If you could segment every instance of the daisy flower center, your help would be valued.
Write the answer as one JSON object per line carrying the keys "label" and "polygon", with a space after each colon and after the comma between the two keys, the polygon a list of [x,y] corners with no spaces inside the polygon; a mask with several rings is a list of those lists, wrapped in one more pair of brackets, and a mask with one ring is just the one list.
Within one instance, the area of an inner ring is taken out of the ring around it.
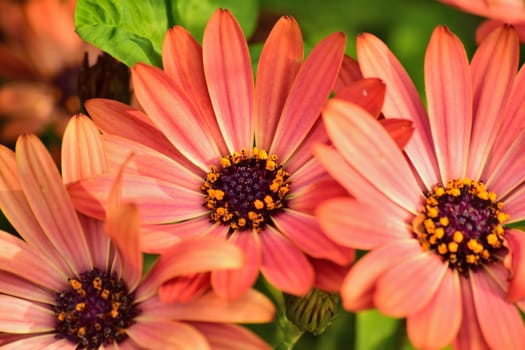
{"label": "daisy flower center", "polygon": [[510,217],[502,211],[503,203],[497,200],[496,194],[487,190],[484,183],[466,178],[447,181],[446,185],[438,184],[426,196],[422,212],[414,221],[414,227],[423,250],[433,250],[449,263],[451,268],[455,268],[461,272],[467,273],[469,269],[474,269],[486,263],[493,261],[496,255],[503,250],[504,232],[503,224]]}
{"label": "daisy flower center", "polygon": [[230,233],[239,230],[253,229],[260,231],[271,221],[271,217],[284,208],[286,204],[284,197],[289,191],[288,173],[282,166],[278,164],[276,155],[269,155],[266,151],[253,148],[250,155],[246,149],[221,158],[219,167],[212,166],[206,176],[205,181],[201,188],[205,195],[205,204],[211,212],[210,216],[211,222],[221,223],[230,227]]}
{"label": "daisy flower center", "polygon": [[134,303],[134,296],[129,294],[123,280],[95,269],[81,274],[79,278],[68,278],[69,286],[64,290],[56,295],[54,310],[56,318],[56,330],[58,338],[66,338],[77,345],[76,349],[96,349],[103,345],[119,342],[127,338],[126,328],[133,324],[133,319],[141,312]]}

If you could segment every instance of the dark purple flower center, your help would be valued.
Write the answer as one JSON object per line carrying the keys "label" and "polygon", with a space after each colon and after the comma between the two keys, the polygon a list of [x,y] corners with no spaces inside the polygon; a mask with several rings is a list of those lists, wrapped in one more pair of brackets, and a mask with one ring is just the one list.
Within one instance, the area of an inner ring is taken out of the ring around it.
{"label": "dark purple flower center", "polygon": [[290,182],[288,180],[289,175],[282,166],[278,164],[276,155],[268,155],[266,151],[254,148],[250,156],[247,150],[242,150],[240,154],[236,152],[230,155],[221,158],[220,168],[212,167],[210,172],[206,176],[205,181],[201,188],[205,195],[205,204],[211,211],[210,218],[212,223],[218,222],[230,226],[230,231],[253,229],[260,231],[271,221],[271,216],[282,210],[287,205],[284,198],[289,191]]}
{"label": "dark purple flower center", "polygon": [[75,349],[97,349],[102,345],[119,342],[127,338],[126,328],[134,323],[134,319],[140,312],[134,301],[134,295],[128,293],[127,288],[123,280],[95,269],[80,274],[79,278],[70,278],[68,288],[56,294],[56,303],[54,310],[56,317],[56,332],[58,338],[65,338],[78,345]]}
{"label": "dark purple flower center", "polygon": [[505,230],[502,224],[508,220],[508,215],[502,212],[503,203],[496,200],[496,193],[488,191],[483,183],[466,178],[448,181],[446,185],[438,184],[427,194],[422,212],[414,221],[414,229],[424,250],[432,250],[441,256],[450,266],[467,275],[469,270],[475,269],[484,264],[493,261],[496,255],[501,255],[505,250],[503,246]]}

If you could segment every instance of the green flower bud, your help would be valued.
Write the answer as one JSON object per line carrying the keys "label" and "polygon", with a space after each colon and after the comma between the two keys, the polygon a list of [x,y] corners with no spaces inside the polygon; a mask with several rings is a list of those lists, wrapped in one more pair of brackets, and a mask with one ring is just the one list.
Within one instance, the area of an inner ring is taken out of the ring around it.
{"label": "green flower bud", "polygon": [[333,320],[336,314],[340,301],[338,294],[325,292],[318,289],[312,289],[306,296],[302,297],[286,294],[284,296],[286,311],[286,315],[289,321],[302,331],[306,331],[316,335],[323,333]]}

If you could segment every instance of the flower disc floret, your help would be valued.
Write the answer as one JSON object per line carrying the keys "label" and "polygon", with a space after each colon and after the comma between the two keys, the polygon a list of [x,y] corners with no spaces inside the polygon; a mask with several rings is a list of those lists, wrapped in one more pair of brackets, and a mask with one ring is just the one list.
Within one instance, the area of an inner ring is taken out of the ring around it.
{"label": "flower disc floret", "polygon": [[127,338],[126,329],[134,323],[134,319],[140,312],[134,303],[134,296],[129,294],[123,280],[95,269],[82,273],[78,277],[68,278],[69,286],[57,294],[54,310],[56,318],[56,330],[58,338],[65,338],[78,345],[75,349],[97,349],[101,346],[121,341]]}
{"label": "flower disc floret", "polygon": [[290,182],[288,180],[289,174],[282,166],[278,164],[276,155],[270,155],[264,150],[253,148],[250,154],[246,149],[221,158],[219,167],[212,167],[207,174],[201,189],[205,194],[205,204],[211,212],[210,221],[229,225],[230,231],[253,229],[260,231],[271,221],[271,217],[284,208],[286,204],[285,197],[289,191]]}
{"label": "flower disc floret", "polygon": [[441,256],[444,260],[449,262],[449,266],[467,275],[468,271],[494,260],[496,255],[506,248],[503,247],[505,230],[503,226],[504,222],[510,217],[502,211],[503,203],[497,200],[496,193],[487,190],[486,186],[481,182],[466,178],[447,181],[447,185],[437,184],[426,196],[421,214],[415,219],[414,224],[419,241],[424,250],[432,250]]}

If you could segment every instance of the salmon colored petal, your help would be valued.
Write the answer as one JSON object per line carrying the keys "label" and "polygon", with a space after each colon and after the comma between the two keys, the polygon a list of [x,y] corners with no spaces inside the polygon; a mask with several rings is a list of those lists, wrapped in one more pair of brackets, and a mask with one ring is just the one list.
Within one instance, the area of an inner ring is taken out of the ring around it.
{"label": "salmon colored petal", "polygon": [[[293,183],[290,195],[291,196],[303,190],[307,187],[317,182],[330,177],[325,168],[315,159],[314,159],[310,149],[303,149],[301,154],[298,153],[291,158],[289,162],[284,166],[290,174],[289,182]],[[309,143],[310,146],[317,144],[318,141],[312,139]],[[325,137],[328,141],[328,136]]]}
{"label": "salmon colored petal", "polygon": [[475,118],[475,122],[473,126],[468,163],[468,176],[475,179],[480,177],[491,148],[496,139],[496,131],[500,124],[502,110],[510,93],[513,80],[516,75],[519,62],[519,41],[516,32],[510,27],[501,27],[492,33],[484,40],[475,53],[471,64],[473,96],[473,111]]}
{"label": "salmon colored petal", "polygon": [[513,349],[521,349],[525,348],[525,326],[521,317],[515,305],[508,303],[505,299],[505,293],[487,273],[481,272],[471,272],[469,275],[471,283],[475,307],[478,320],[485,339],[490,348]]}
{"label": "salmon colored petal", "polygon": [[33,212],[47,236],[74,272],[79,273],[93,268],[92,262],[85,235],[70,199],[66,191],[54,162],[45,147],[35,135],[26,135],[19,138],[16,145],[16,155],[21,185],[25,193],[31,194],[26,197]]}
{"label": "salmon colored petal", "polygon": [[5,216],[20,235],[27,242],[45,256],[62,271],[69,271],[69,268],[59,253],[47,237],[37,219],[36,219],[23,191],[20,182],[14,152],[4,146],[0,145],[0,207]]}
{"label": "salmon colored petal", "polygon": [[210,273],[197,273],[190,275],[178,276],[162,284],[159,289],[159,298],[164,303],[170,303],[177,302],[184,303],[192,300],[208,291],[210,287]]}
{"label": "salmon colored petal", "polygon": [[94,266],[111,266],[110,260],[114,254],[114,247],[111,243],[111,240],[104,230],[104,224],[102,221],[77,213],[81,225],[85,232],[93,261]]}
{"label": "salmon colored petal", "polygon": [[359,65],[357,61],[348,55],[344,55],[343,59],[340,72],[334,86],[334,91],[336,95],[341,90],[354,82],[363,78]]}
{"label": "salmon colored petal", "polygon": [[373,249],[391,241],[407,239],[411,238],[411,233],[407,224],[397,217],[392,215],[388,212],[380,211],[376,206],[372,206],[349,198],[334,198],[319,205],[317,211],[317,215],[322,229],[326,232],[327,236],[339,244],[357,249]]}
{"label": "salmon colored petal", "polygon": [[374,299],[378,309],[385,314],[395,317],[400,317],[412,314],[422,309],[434,296],[448,268],[437,254],[430,252],[421,252],[421,253],[403,261],[390,269],[378,279]]}
{"label": "salmon colored petal", "polygon": [[47,350],[52,348],[56,343],[61,342],[55,336],[55,334],[46,334],[42,335],[34,335],[23,338],[7,344],[2,344],[2,350],[27,350],[38,349],[38,348]]}
{"label": "salmon colored petal", "polygon": [[301,171],[305,165],[312,161],[313,157],[312,149],[315,144],[319,143],[326,144],[331,143],[323,123],[322,118],[319,118],[294,153],[283,166],[285,166],[286,170],[290,173],[292,177],[297,179],[296,172]]}
{"label": "salmon colored petal", "polygon": [[[344,279],[349,270],[349,266],[342,266],[334,263],[328,260],[320,259],[309,259],[315,271],[315,277],[314,286],[319,289],[330,292],[339,292],[342,285]],[[349,258],[353,261],[355,257],[355,252],[350,253],[350,250],[348,253]]]}
{"label": "salmon colored petal", "polygon": [[305,186],[299,189],[294,188],[293,195],[288,201],[288,208],[300,212],[311,215],[315,215],[315,210],[319,204],[326,200],[337,197],[341,197],[348,196],[348,192],[336,181],[332,179],[324,179],[316,182],[309,186]]}
{"label": "salmon colored petal", "polygon": [[300,29],[295,19],[289,16],[283,16],[278,20],[266,40],[258,62],[257,77],[255,84],[256,107],[255,114],[255,141],[258,148],[268,150],[272,142],[279,119],[292,85],[302,64],[304,47]]}
{"label": "salmon colored petal", "polygon": [[147,349],[164,349],[199,350],[207,350],[211,349],[206,339],[202,333],[189,325],[184,323],[166,320],[167,321],[158,321],[138,322],[127,328],[126,333],[130,338],[142,348]]}
{"label": "salmon colored petal", "polygon": [[506,231],[506,237],[509,248],[510,264],[509,268],[511,272],[510,282],[507,293],[507,300],[511,302],[517,302],[525,297],[525,266],[524,262],[525,256],[525,233],[521,231],[511,229]]}
{"label": "salmon colored petal", "polygon": [[323,40],[312,50],[299,71],[290,91],[289,96],[286,102],[270,148],[270,153],[274,153],[279,155],[281,162],[285,163],[296,150],[302,141],[312,129],[318,119],[322,109],[326,102],[333,87],[342,62],[347,37],[342,33],[334,33]]}
{"label": "salmon colored petal", "polygon": [[104,135],[103,140],[109,162],[113,169],[118,169],[129,154],[134,152],[134,155],[126,167],[125,172],[138,174],[144,176],[148,176],[153,178],[170,182],[188,188],[199,188],[202,184],[204,176],[203,172],[198,169],[196,174],[191,167],[189,168],[173,159],[148,147],[125,138],[111,135]]}
{"label": "salmon colored petal", "polygon": [[228,151],[217,122],[208,91],[204,74],[202,50],[201,46],[191,35],[187,30],[180,26],[175,26],[167,32],[163,42],[163,68],[166,73],[172,80],[176,84],[187,94],[188,98],[193,104],[195,108],[199,113],[195,116],[209,132],[211,136],[217,143],[221,153],[227,155]]}
{"label": "salmon colored petal", "polygon": [[261,265],[261,247],[257,231],[244,231],[242,232],[235,232],[229,237],[228,241],[237,245],[244,254],[245,260],[242,268],[238,269],[213,271],[211,275],[211,281],[214,291],[220,296],[227,299],[236,299],[246,292],[249,288],[253,286],[258,276]]}
{"label": "salmon colored petal", "polygon": [[378,121],[385,129],[396,143],[400,149],[404,149],[414,133],[414,129],[413,124],[411,121],[404,119],[382,119]]}
{"label": "salmon colored petal", "polygon": [[[203,194],[177,185],[148,177],[127,174],[123,179],[123,195],[124,201],[133,203],[137,205],[143,223],[169,223],[201,216],[206,213],[206,209],[202,205],[204,198]],[[88,179],[68,186],[68,190],[77,210],[87,215],[100,219],[104,219],[107,194],[114,180],[113,176],[103,175],[92,179]]]}
{"label": "salmon colored petal", "polygon": [[342,265],[348,264],[351,260],[353,256],[348,256],[344,250],[331,240],[325,234],[314,216],[299,212],[286,208],[283,214],[274,216],[273,220],[277,229],[300,249],[309,256],[320,259],[327,259]]}
{"label": "salmon colored petal", "polygon": [[49,292],[48,286],[44,286],[38,285],[30,281],[23,276],[14,274],[6,271],[0,270],[0,279],[2,282],[0,285],[0,293],[28,300],[51,305],[55,304],[55,296]]}
{"label": "salmon colored petal", "polygon": [[421,253],[421,247],[416,240],[410,239],[397,241],[384,245],[366,254],[355,263],[343,282],[341,289],[341,295],[344,309],[351,311],[359,311],[373,307],[373,297],[376,286],[377,280],[389,270],[404,261],[410,260],[413,257]]}
{"label": "salmon colored petal", "polygon": [[8,272],[44,287],[56,290],[62,289],[69,276],[69,271],[64,272],[56,269],[39,251],[35,251],[23,241],[8,233],[0,230],[0,270]]}
{"label": "salmon colored petal", "polygon": [[271,301],[260,292],[250,289],[238,299],[234,300],[228,300],[220,297],[211,291],[198,298],[186,303],[181,303],[163,304],[157,299],[152,299],[144,301],[141,305],[144,312],[136,318],[139,322],[142,319],[160,319],[168,317],[174,320],[181,320],[203,322],[226,323],[254,323],[269,322],[274,318],[275,312],[275,308]]}
{"label": "salmon colored petal", "polygon": [[220,154],[216,144],[196,117],[198,112],[183,90],[176,86],[166,74],[158,68],[140,63],[131,68],[134,90],[138,100],[153,122],[164,134],[168,139],[180,152],[197,166],[205,171],[209,170],[209,165],[213,163]]}
{"label": "salmon colored petal", "polygon": [[460,276],[462,307],[462,319],[460,328],[453,344],[454,349],[463,350],[470,350],[474,349],[479,350],[489,350],[489,347],[485,341],[484,336],[481,330],[476,313],[471,286],[469,279],[462,276]]}
{"label": "salmon colored petal", "polygon": [[504,201],[505,205],[504,208],[504,212],[510,216],[512,222],[517,222],[525,219],[525,186],[521,186],[510,194]]}
{"label": "salmon colored petal", "polygon": [[248,47],[246,40],[238,23],[228,10],[219,9],[211,17],[205,29],[203,37],[203,54],[204,70],[212,103],[218,123],[224,137],[230,153],[253,147],[253,122],[252,118],[254,97],[254,81]]}
{"label": "salmon colored petal", "polygon": [[0,305],[2,305],[2,313],[0,316],[0,332],[12,333],[19,334],[28,333],[49,332],[54,330],[55,326],[55,318],[54,313],[49,307],[40,305],[29,301],[5,295],[0,295]]}
{"label": "salmon colored petal", "polygon": [[[419,186],[405,158],[395,143],[382,126],[369,114],[359,106],[343,101],[334,99],[328,102],[323,115],[327,130],[336,148],[350,165],[356,169],[391,200],[410,212],[414,212],[418,208],[421,197]],[[376,160],[371,163],[371,159]]]}
{"label": "salmon colored petal", "polygon": [[210,344],[212,349],[217,350],[270,350],[271,347],[247,329],[243,327],[231,324],[199,323],[192,323],[192,325],[202,333],[203,333]]}
{"label": "salmon colored petal", "polygon": [[414,314],[407,317],[407,332],[412,344],[419,349],[443,349],[446,345],[450,344],[455,337],[459,329],[462,320],[461,305],[461,294],[459,276],[457,271],[447,270],[435,294],[428,304]]}
{"label": "salmon colored petal", "polygon": [[525,179],[525,171],[521,165],[525,160],[525,154],[523,150],[525,146],[525,130],[522,130],[516,137],[513,143],[509,145],[508,149],[498,160],[498,162],[486,179],[486,184],[489,189],[497,194],[499,198],[503,198],[510,193],[512,193],[516,188],[521,186]]}
{"label": "salmon colored petal", "polygon": [[188,238],[176,244],[162,255],[159,258],[149,273],[145,282],[143,282],[137,293],[137,299],[140,299],[139,295],[145,298],[151,296],[161,284],[168,280],[178,276],[223,269],[243,267],[244,257],[241,250],[235,245],[220,238],[210,237],[204,238]]}
{"label": "salmon colored petal", "polygon": [[466,52],[460,40],[445,27],[441,26],[434,30],[425,55],[425,86],[427,97],[429,120],[441,176],[441,182],[445,183],[450,179],[465,177],[472,124],[472,102],[471,79]]}
{"label": "salmon colored petal", "polygon": [[374,78],[366,78],[354,82],[338,92],[335,96],[336,98],[357,104],[367,111],[373,116],[378,117],[381,112],[383,106],[386,90],[386,86],[380,79]]}
{"label": "salmon colored petal", "polygon": [[260,234],[260,238],[262,249],[262,256],[261,271],[266,279],[277,288],[289,294],[302,295],[306,294],[313,285],[314,279],[314,272],[312,267],[302,252],[272,227],[268,227]]}
{"label": "salmon colored petal", "polygon": [[100,132],[94,124],[93,121],[83,114],[79,114],[70,119],[65,130],[62,143],[62,150],[61,154],[62,158],[62,174],[63,182],[67,184],[75,181],[104,173],[108,171],[108,164],[100,136]]}
{"label": "salmon colored petal", "polygon": [[[128,105],[116,101],[105,99],[97,98],[86,101],[85,106],[98,128],[106,133],[122,137],[136,142],[159,152],[179,161],[186,158],[180,154],[161,131],[155,126],[143,112],[134,109]],[[187,164],[192,164],[188,160]]]}
{"label": "salmon colored petal", "polygon": [[404,149],[420,175],[425,186],[429,188],[437,183],[439,174],[431,137],[426,111],[415,87],[406,71],[397,59],[383,42],[372,34],[364,33],[357,36],[357,57],[364,77],[376,77],[381,79],[388,87],[383,108],[383,113],[387,118],[394,117],[407,118],[414,123],[415,132],[410,141]]}

